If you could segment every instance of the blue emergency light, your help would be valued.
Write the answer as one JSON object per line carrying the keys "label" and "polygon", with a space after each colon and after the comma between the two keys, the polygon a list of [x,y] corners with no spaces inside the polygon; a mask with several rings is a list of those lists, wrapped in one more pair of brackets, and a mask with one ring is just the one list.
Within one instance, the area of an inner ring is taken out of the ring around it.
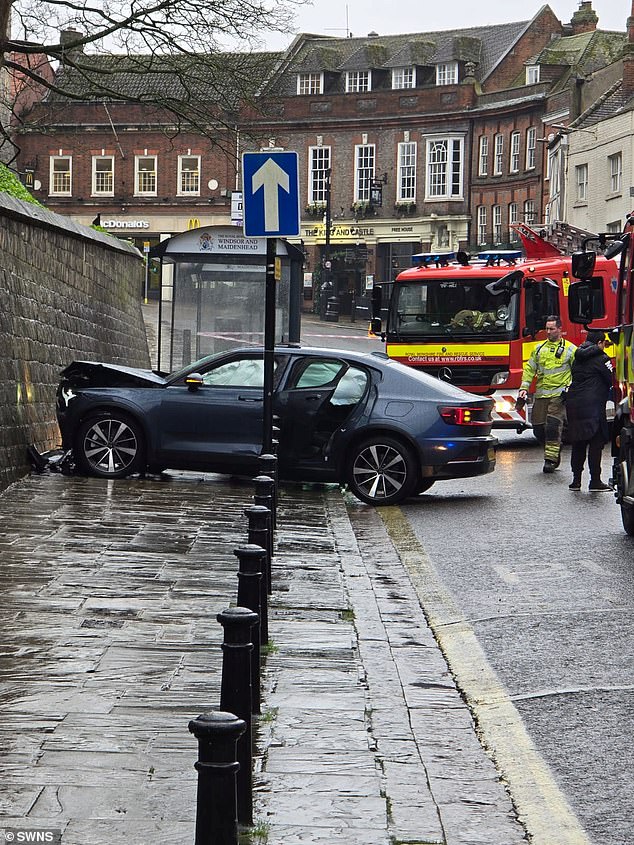
{"label": "blue emergency light", "polygon": [[456,252],[424,252],[422,253],[414,254],[412,257],[412,264],[415,266],[429,266],[433,264],[437,267],[444,267],[448,266],[449,262],[456,260]]}
{"label": "blue emergency light", "polygon": [[522,250],[491,250],[478,253],[478,259],[485,261],[487,266],[498,266],[503,262],[510,266],[514,265],[522,256]]}

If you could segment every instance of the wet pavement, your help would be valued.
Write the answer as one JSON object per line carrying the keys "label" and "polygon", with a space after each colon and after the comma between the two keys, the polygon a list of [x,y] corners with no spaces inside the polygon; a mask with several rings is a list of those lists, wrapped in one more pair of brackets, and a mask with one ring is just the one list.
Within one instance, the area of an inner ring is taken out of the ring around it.
{"label": "wet pavement", "polygon": [[[0,578],[3,606],[0,624],[0,831],[61,831],[63,845],[135,845],[194,842],[197,746],[187,727],[190,719],[219,706],[222,631],[215,614],[237,601],[237,562],[232,550],[246,542],[245,507],[253,503],[251,484],[215,476],[172,472],[163,477],[111,482],[47,474],[25,478],[0,495]],[[249,841],[271,845],[389,845],[406,842],[421,845],[518,845],[526,840],[504,787],[478,740],[471,718],[424,617],[417,595],[376,511],[349,500],[335,487],[289,485],[281,488],[269,620],[270,648],[265,658],[261,715],[255,718],[255,823]]]}

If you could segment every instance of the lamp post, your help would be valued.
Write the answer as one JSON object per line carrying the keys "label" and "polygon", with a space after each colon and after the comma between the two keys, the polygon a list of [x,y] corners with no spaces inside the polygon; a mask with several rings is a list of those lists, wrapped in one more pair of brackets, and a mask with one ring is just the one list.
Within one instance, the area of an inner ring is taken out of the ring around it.
{"label": "lamp post", "polygon": [[326,201],[324,218],[325,236],[325,242],[322,263],[322,274],[323,282],[321,286],[320,311],[321,320],[325,318],[329,293],[333,293],[331,275],[331,176],[332,172],[330,167],[325,172],[324,182],[325,196]]}

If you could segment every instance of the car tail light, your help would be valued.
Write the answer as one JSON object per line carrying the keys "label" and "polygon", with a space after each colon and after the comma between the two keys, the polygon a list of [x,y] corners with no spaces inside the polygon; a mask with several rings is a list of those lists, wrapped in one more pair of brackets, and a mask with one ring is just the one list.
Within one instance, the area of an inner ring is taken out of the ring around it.
{"label": "car tail light", "polygon": [[490,407],[459,406],[439,406],[438,410],[442,419],[449,425],[466,426],[484,426],[491,425],[491,411]]}

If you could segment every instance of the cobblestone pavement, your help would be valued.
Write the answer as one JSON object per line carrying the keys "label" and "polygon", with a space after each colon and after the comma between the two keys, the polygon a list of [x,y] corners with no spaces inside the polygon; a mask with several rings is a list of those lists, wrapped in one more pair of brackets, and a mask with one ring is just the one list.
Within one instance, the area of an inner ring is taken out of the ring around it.
{"label": "cobblestone pavement", "polygon": [[[0,581],[4,606],[0,624],[0,829],[62,831],[62,845],[193,845],[197,747],[188,729],[189,719],[219,706],[222,631],[215,614],[237,601],[236,547],[246,542],[244,507],[252,504],[252,485],[216,476],[181,473],[115,482],[48,474],[23,479],[0,495]],[[468,709],[456,689],[420,607],[415,592],[376,512],[348,502],[337,488],[296,486],[281,489],[269,623],[272,647],[265,659],[261,716],[255,718],[255,825],[249,840],[274,845],[388,845],[398,842],[450,845],[518,845],[526,839],[503,786],[478,741]]]}

